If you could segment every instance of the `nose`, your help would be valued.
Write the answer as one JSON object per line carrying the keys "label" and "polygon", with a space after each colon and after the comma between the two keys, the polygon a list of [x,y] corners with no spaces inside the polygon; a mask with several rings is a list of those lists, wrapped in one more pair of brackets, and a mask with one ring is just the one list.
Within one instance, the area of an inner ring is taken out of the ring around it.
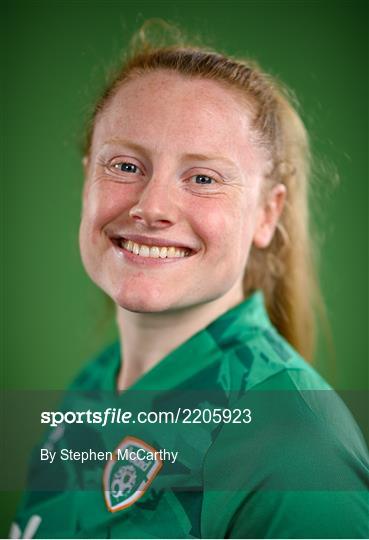
{"label": "nose", "polygon": [[137,202],[131,209],[129,213],[130,217],[136,222],[148,227],[161,228],[165,228],[170,226],[176,222],[178,216],[177,211],[178,209],[175,200],[170,180],[164,181],[158,177],[152,177],[147,183],[140,196]]}

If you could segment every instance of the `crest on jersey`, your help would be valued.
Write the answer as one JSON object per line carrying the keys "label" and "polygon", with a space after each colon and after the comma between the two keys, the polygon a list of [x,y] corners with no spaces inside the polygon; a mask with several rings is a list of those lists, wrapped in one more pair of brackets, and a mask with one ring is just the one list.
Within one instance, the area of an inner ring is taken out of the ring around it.
{"label": "crest on jersey", "polygon": [[158,473],[162,466],[162,460],[156,455],[157,450],[141,440],[134,437],[126,437],[119,445],[114,452],[113,457],[106,465],[103,477],[103,486],[106,505],[110,512],[115,512],[121,510],[130,506],[135,502],[147,491],[148,487]]}

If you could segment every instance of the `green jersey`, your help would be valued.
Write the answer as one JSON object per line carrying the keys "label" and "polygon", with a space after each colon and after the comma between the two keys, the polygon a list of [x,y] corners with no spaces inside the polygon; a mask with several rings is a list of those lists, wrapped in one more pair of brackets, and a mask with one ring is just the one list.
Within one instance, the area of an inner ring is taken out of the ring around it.
{"label": "green jersey", "polygon": [[[257,291],[241,304],[224,314],[172,352],[138,380],[132,387],[120,394],[116,393],[116,380],[121,361],[119,343],[113,344],[86,367],[74,383],[63,405],[63,411],[70,411],[63,422],[50,429],[32,457],[28,490],[13,526],[14,537],[27,530],[28,537],[56,538],[367,538],[369,531],[369,458],[363,438],[353,418],[339,397],[278,333],[268,318],[262,293]],[[41,449],[56,453],[53,463],[40,460]],[[72,411],[84,412],[74,423]]]}

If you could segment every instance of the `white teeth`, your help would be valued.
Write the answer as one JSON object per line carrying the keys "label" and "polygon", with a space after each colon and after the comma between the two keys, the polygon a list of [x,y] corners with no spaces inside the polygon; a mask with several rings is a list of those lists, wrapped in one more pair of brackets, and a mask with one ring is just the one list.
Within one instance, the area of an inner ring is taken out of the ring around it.
{"label": "white teeth", "polygon": [[152,247],[151,247],[149,251],[150,257],[157,258],[159,258],[160,253],[160,249],[158,247],[154,246]]}
{"label": "white teeth", "polygon": [[189,255],[189,250],[181,248],[177,248],[173,246],[169,247],[162,247],[141,245],[134,242],[130,240],[122,240],[121,245],[128,251],[132,252],[136,255],[144,257],[161,258],[182,258]]}
{"label": "white teeth", "polygon": [[139,255],[145,257],[149,257],[150,255],[150,248],[148,246],[142,245],[141,244],[139,251]]}

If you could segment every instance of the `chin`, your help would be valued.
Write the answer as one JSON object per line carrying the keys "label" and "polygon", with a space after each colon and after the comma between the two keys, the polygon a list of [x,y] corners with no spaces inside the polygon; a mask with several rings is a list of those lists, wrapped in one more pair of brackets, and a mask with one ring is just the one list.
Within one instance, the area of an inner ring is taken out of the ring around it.
{"label": "chin", "polygon": [[158,313],[170,310],[173,306],[174,302],[162,295],[157,295],[153,290],[146,294],[146,291],[141,291],[129,294],[126,292],[112,296],[113,301],[122,308],[132,312],[143,313]]}

